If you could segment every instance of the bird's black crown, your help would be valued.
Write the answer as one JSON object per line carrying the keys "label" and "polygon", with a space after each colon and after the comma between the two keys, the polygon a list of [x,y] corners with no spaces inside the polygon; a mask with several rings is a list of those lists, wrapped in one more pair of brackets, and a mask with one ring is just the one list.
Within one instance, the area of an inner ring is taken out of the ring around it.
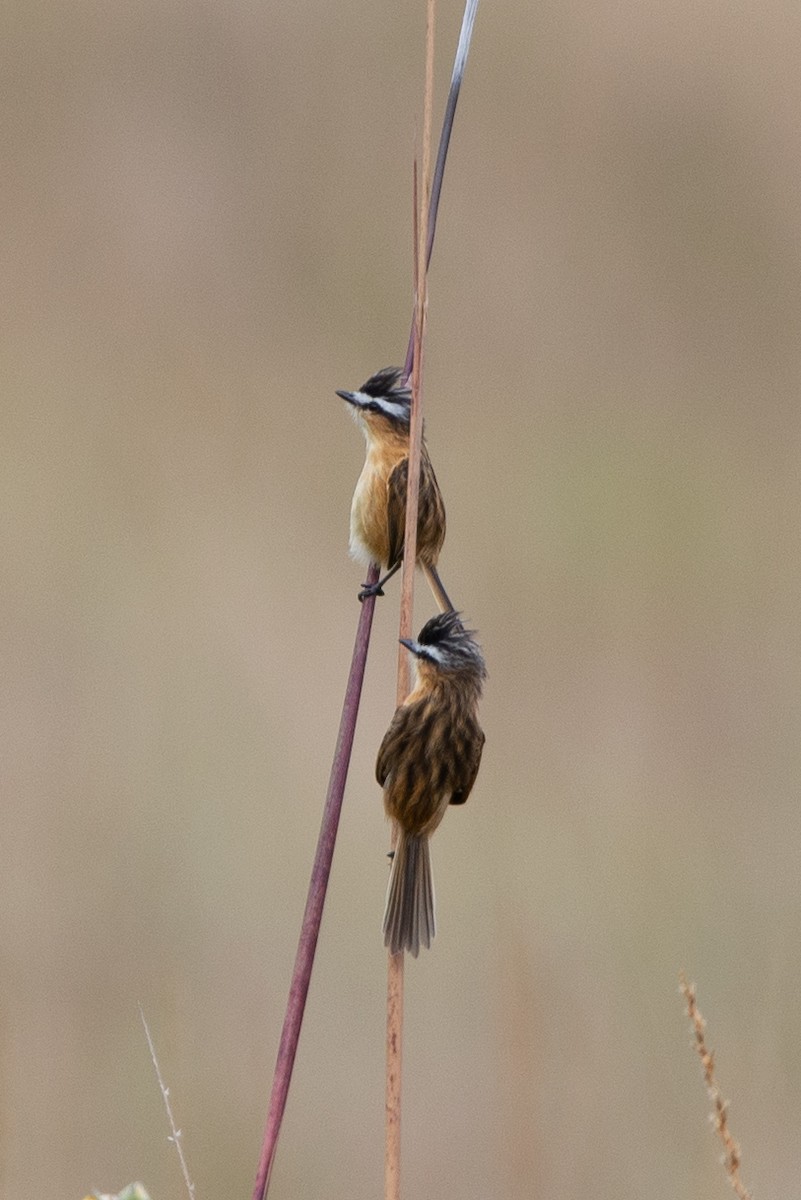
{"label": "bird's black crown", "polygon": [[[473,631],[465,628],[458,612],[451,610],[431,618],[423,627],[417,639],[420,655],[435,663],[443,670],[468,671],[476,676],[478,681],[484,679],[487,673],[481,649]],[[426,654],[426,648],[431,650],[431,654]]]}
{"label": "bird's black crown", "polygon": [[443,642],[449,641],[461,635],[468,634],[462,623],[460,614],[455,611],[448,611],[431,618],[423,627],[417,639],[421,645],[441,646]]}
{"label": "bird's black crown", "polygon": [[411,405],[411,390],[407,384],[401,382],[403,373],[400,367],[387,367],[380,370],[367,379],[359,390],[366,395],[376,398],[386,398],[391,400],[395,403]]}

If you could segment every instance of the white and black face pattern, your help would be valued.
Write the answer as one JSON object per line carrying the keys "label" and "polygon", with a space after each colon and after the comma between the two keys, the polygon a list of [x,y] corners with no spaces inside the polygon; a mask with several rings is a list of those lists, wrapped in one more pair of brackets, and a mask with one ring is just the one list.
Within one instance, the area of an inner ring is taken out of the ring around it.
{"label": "white and black face pattern", "polygon": [[411,391],[408,386],[401,382],[402,372],[400,368],[389,367],[383,369],[372,376],[355,392],[337,390],[336,394],[350,405],[353,416],[357,423],[364,425],[364,418],[371,414],[385,417],[393,425],[408,431],[410,421]]}
{"label": "white and black face pattern", "polygon": [[486,668],[480,647],[472,631],[465,629],[458,613],[450,611],[438,615],[427,622],[416,641],[403,639],[403,642],[418,659],[434,664],[444,672],[463,673],[475,676],[479,680],[486,678]]}

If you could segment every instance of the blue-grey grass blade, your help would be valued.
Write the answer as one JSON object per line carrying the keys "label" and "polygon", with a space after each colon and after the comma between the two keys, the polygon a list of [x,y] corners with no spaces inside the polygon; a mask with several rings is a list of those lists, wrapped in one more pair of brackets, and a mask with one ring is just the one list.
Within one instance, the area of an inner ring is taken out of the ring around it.
{"label": "blue-grey grass blade", "polygon": [[479,0],[468,0],[466,5],[456,53],[432,183],[426,255],[426,264],[430,263],[433,247],[435,224],[451,133],[459,94],[470,48],[474,24]]}
{"label": "blue-grey grass blade", "polygon": [[[469,53],[479,0],[467,0],[465,7],[444,116],[431,188],[426,251],[426,268],[430,262],[433,248],[438,210],[445,168],[457,103]],[[404,379],[411,377],[414,349],[414,317],[408,343],[404,372]]]}

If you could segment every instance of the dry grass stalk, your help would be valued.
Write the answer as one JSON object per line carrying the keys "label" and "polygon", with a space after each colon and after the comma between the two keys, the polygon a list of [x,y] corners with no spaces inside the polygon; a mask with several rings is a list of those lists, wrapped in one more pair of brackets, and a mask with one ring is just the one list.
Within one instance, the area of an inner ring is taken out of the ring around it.
{"label": "dry grass stalk", "polygon": [[182,1146],[182,1133],[176,1126],[171,1108],[169,1088],[164,1083],[151,1034],[143,1009],[140,1004],[139,1010],[156,1076],[161,1092],[171,1133],[169,1139],[175,1145],[184,1181],[190,1200],[195,1200],[195,1186],[191,1181],[187,1163]]}
{"label": "dry grass stalk", "polygon": [[687,1014],[693,1026],[695,1048],[701,1061],[707,1092],[713,1107],[710,1119],[725,1150],[721,1160],[731,1185],[739,1200],[751,1200],[750,1194],[743,1183],[740,1175],[741,1155],[740,1147],[732,1135],[728,1123],[728,1103],[722,1096],[714,1071],[714,1052],[708,1049],[705,1038],[706,1022],[697,1006],[695,985],[688,982],[683,970],[680,974],[680,988],[687,1004]]}

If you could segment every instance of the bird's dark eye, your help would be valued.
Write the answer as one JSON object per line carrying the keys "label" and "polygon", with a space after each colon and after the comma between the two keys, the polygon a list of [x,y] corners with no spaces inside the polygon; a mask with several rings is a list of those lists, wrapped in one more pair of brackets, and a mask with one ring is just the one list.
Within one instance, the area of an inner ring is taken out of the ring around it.
{"label": "bird's dark eye", "polygon": [[366,406],[367,410],[373,412],[380,412],[380,406],[374,401]]}

